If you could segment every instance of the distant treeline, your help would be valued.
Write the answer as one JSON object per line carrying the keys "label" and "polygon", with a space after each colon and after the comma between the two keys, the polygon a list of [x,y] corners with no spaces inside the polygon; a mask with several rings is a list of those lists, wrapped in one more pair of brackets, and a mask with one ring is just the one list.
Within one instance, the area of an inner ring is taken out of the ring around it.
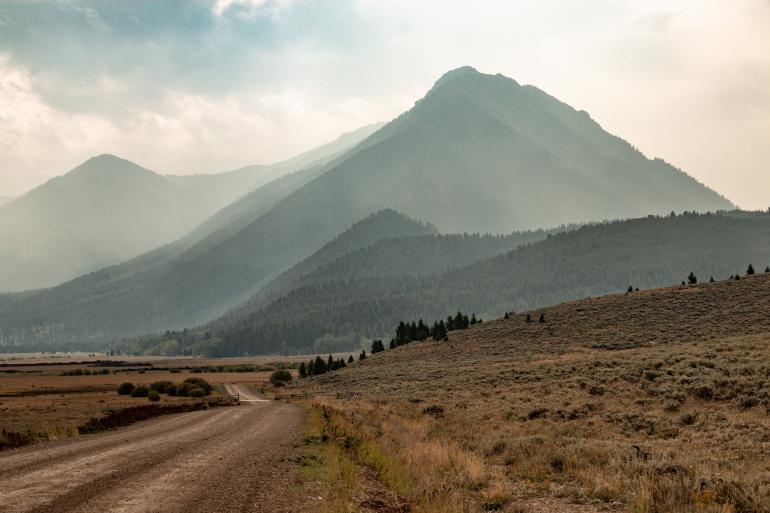
{"label": "distant treeline", "polygon": [[[458,311],[455,316],[447,316],[446,321],[442,320],[434,322],[431,328],[420,319],[416,322],[400,322],[395,331],[395,335],[391,340],[389,346],[391,350],[414,341],[420,341],[431,338],[435,341],[448,341],[448,332],[466,329],[475,324],[483,322],[473,314],[470,318]],[[301,363],[299,369],[299,377],[303,378],[341,369],[354,362],[352,355],[348,357],[347,364],[344,359],[334,359],[331,354],[325,362],[319,355],[312,359],[307,364]],[[371,354],[376,354],[385,351],[385,346],[381,338],[371,342]],[[365,360],[367,356],[366,351],[362,350],[359,356],[359,360]]]}

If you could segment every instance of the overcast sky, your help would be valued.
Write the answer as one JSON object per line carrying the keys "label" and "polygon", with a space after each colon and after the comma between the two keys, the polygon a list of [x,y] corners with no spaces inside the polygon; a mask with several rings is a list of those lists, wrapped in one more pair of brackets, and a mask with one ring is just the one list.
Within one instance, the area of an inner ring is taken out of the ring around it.
{"label": "overcast sky", "polygon": [[389,120],[412,105],[448,69],[466,65],[533,84],[577,108],[586,110],[607,130],[623,137],[648,155],[666,159],[745,208],[770,207],[770,0],[527,0],[523,1],[301,0],[85,0],[18,1],[0,0],[0,195],[18,195],[96,154],[113,153],[162,173],[218,172],[246,165],[280,160],[370,122]]}

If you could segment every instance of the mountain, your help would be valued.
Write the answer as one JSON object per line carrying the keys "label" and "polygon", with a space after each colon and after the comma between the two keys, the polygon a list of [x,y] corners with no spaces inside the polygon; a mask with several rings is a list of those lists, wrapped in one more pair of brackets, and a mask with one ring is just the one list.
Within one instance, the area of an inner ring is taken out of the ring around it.
{"label": "mountain", "polygon": [[[222,226],[230,224],[237,216],[230,213],[233,209],[242,214],[254,206],[249,199],[237,202],[256,188],[309,166],[319,166],[379,128],[382,124],[374,124],[343,135],[337,139],[282,162],[270,165],[252,166],[233,171],[211,175],[163,176],[112,155],[103,155],[91,159],[64,175],[53,179],[0,209],[0,233],[5,243],[0,251],[0,259],[5,264],[0,270],[0,291],[13,291],[51,286],[98,269],[130,259],[183,236],[204,221],[193,239],[197,241]],[[209,217],[227,205],[232,205],[228,211]]]}
{"label": "mountain", "polygon": [[[315,341],[324,337],[342,337],[355,342],[364,337],[386,337],[398,321],[423,319],[432,322],[458,310],[480,314],[484,318],[501,315],[507,311],[520,311],[565,301],[626,290],[630,286],[646,289],[677,283],[693,272],[702,280],[723,279],[732,274],[741,274],[751,262],[761,273],[770,263],[770,215],[690,215],[653,217],[592,225],[550,236],[546,239],[485,259],[482,255],[465,262],[457,261],[433,272],[419,273],[421,263],[429,261],[438,267],[430,255],[464,254],[456,247],[450,251],[439,237],[419,237],[387,241],[342,257],[334,266],[327,266],[297,282],[293,289],[256,309],[236,311],[205,327],[214,343],[200,345],[214,354],[235,354],[278,351],[293,352],[312,349]],[[410,270],[397,271],[408,260]],[[385,248],[397,248],[390,255]],[[474,246],[481,246],[483,241],[474,241]]]}
{"label": "mountain", "polygon": [[51,180],[10,203],[0,207],[0,237],[3,241],[0,251],[0,290],[18,290],[48,286],[142,253],[177,237],[195,226],[207,214],[203,195],[190,197],[187,191],[151,171],[111,155],[103,155],[91,159],[64,175]]}
{"label": "mountain", "polygon": [[[339,154],[367,137],[379,125],[371,125],[343,135],[334,141],[276,166],[291,171],[247,194],[214,214],[182,238],[120,264],[103,268],[52,288],[37,291],[0,295],[0,346],[27,344],[45,348],[50,343],[91,344],[112,338],[111,332],[135,334],[158,329],[157,319],[146,308],[174,310],[174,300],[144,304],[144,294],[152,290],[165,290],[172,295],[176,290],[175,281],[198,256],[207,254],[272,208],[289,194],[323,172]],[[293,167],[300,165],[309,167],[291,172]],[[121,310],[132,304],[134,310]]]}
{"label": "mountain", "polygon": [[4,204],[8,203],[14,199],[14,198],[6,196],[0,196],[0,206],[4,205]]}
{"label": "mountain", "polygon": [[[34,319],[34,340],[47,341],[102,340],[205,323],[253,296],[279,274],[310,255],[354,223],[379,210],[388,208],[430,223],[443,232],[504,232],[565,223],[686,210],[714,210],[732,207],[729,202],[680,171],[659,160],[649,160],[624,141],[603,131],[587,114],[575,110],[531,86],[522,86],[506,77],[481,74],[469,67],[445,74],[416,106],[381,128],[346,153],[321,166],[271,208],[236,230],[223,225],[158,269],[114,283],[103,280],[98,293],[89,293],[73,284],[42,296],[0,300],[0,318],[7,318],[3,311],[15,311],[16,338],[29,341]],[[56,303],[53,297],[70,297],[62,291],[78,289],[83,302]]]}

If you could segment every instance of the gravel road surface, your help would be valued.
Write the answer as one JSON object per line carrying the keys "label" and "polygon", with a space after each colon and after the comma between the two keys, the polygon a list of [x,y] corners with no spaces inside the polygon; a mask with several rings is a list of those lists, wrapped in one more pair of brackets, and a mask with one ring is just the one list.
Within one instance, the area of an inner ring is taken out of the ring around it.
{"label": "gravel road surface", "polygon": [[0,513],[48,512],[125,513],[156,512],[160,513],[277,512],[290,511],[302,499],[291,492],[295,476],[292,462],[303,419],[302,408],[276,401],[262,401],[237,384],[228,388],[233,393],[239,393],[244,401],[241,405],[160,417],[114,431],[0,453]]}

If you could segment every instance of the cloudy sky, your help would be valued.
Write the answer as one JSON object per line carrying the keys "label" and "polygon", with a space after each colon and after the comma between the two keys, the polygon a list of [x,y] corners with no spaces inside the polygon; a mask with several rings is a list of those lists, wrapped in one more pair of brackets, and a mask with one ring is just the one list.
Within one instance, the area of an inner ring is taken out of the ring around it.
{"label": "cloudy sky", "polygon": [[510,0],[506,1],[400,0],[23,0],[0,0],[0,195],[18,195],[96,154],[113,153],[162,173],[218,172],[246,165],[280,160],[362,125],[390,119],[411,106],[444,71],[466,64],[537,86],[577,108],[586,110],[608,130],[628,140],[650,156],[661,156],[746,208],[767,208],[770,204],[770,0]]}

